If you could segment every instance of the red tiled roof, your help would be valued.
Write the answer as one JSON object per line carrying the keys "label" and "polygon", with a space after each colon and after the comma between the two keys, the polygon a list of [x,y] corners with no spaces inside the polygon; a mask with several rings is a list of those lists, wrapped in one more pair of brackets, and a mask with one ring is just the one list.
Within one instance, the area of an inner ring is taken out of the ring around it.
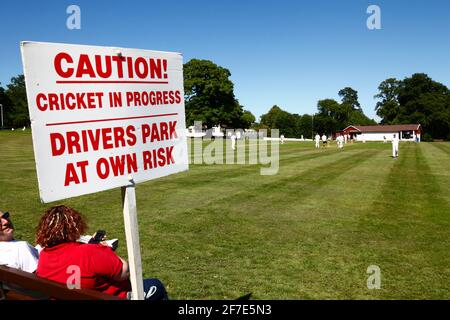
{"label": "red tiled roof", "polygon": [[[349,126],[342,131],[357,131],[362,133],[367,132],[391,132],[408,131],[419,130],[421,126],[419,125],[421,124],[404,124],[400,125],[385,125],[363,126],[352,126],[354,125]],[[355,129],[356,130],[351,130],[351,129]]]}

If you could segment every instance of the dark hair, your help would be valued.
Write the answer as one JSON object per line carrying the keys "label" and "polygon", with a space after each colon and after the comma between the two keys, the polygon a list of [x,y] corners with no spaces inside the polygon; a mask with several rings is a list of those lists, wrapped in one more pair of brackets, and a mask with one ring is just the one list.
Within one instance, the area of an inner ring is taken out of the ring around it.
{"label": "dark hair", "polygon": [[87,228],[87,226],[81,214],[75,210],[64,205],[57,205],[59,206],[54,206],[47,210],[41,218],[36,233],[36,243],[43,247],[52,247],[62,243],[75,242],[84,233]]}

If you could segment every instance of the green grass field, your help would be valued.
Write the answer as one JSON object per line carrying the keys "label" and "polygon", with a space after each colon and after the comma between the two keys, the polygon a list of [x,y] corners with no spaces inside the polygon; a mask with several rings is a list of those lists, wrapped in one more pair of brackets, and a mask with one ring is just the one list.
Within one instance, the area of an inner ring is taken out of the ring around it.
{"label": "green grass field", "polygon": [[[144,277],[159,277],[167,286],[172,299],[232,299],[251,292],[253,299],[450,299],[450,143],[401,143],[399,160],[391,159],[391,144],[373,143],[347,145],[341,152],[333,145],[328,149],[314,150],[312,142],[289,142],[280,146],[280,168],[277,175],[261,176],[259,165],[190,165],[190,171],[136,185]],[[34,243],[34,230],[42,212],[52,204],[40,204],[30,131],[0,132],[0,209],[9,210],[15,223],[17,237]],[[116,189],[61,201],[77,209],[86,216],[92,233],[98,229],[106,229],[111,238],[120,238],[119,255],[126,257],[120,190]],[[370,264],[381,267],[381,290],[367,289],[367,269]]]}

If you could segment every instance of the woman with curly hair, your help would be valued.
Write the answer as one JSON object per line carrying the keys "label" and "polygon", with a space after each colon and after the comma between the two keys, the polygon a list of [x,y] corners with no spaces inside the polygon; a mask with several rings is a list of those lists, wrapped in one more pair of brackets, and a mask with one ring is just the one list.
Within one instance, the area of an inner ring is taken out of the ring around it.
{"label": "woman with curly hair", "polygon": [[[86,231],[87,227],[82,215],[72,208],[62,205],[58,205],[47,210],[42,217],[37,228],[36,243],[42,247],[36,273],[40,277],[66,284],[70,282],[73,277],[74,270],[79,270],[80,287],[91,289],[123,298],[129,298],[131,289],[129,274],[128,263],[114,252],[110,247],[100,244],[88,244],[77,242],[81,235]],[[149,300],[167,300],[167,294],[163,285],[158,279],[144,279],[144,296]]]}

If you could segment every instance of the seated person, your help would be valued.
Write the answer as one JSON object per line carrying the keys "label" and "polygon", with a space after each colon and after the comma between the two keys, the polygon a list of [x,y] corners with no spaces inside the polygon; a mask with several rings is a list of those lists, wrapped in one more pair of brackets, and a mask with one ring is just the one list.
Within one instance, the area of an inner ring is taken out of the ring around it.
{"label": "seated person", "polygon": [[[130,298],[131,285],[129,279],[128,263],[114,252],[111,247],[101,244],[87,244],[77,241],[87,228],[86,224],[81,214],[70,207],[59,205],[48,209],[41,218],[37,230],[36,241],[42,248],[36,272],[38,276],[64,284],[68,284],[73,277],[73,273],[69,272],[74,266],[79,268],[81,288],[93,289],[104,293],[113,295],[123,298]],[[148,300],[167,300],[167,293],[162,283],[157,279],[144,279],[144,297]]]}
{"label": "seated person", "polygon": [[25,241],[18,241],[14,239],[14,227],[11,221],[9,213],[0,211],[0,265],[6,265],[10,267],[19,269],[27,272],[34,273],[37,267],[39,255],[37,250]]}

